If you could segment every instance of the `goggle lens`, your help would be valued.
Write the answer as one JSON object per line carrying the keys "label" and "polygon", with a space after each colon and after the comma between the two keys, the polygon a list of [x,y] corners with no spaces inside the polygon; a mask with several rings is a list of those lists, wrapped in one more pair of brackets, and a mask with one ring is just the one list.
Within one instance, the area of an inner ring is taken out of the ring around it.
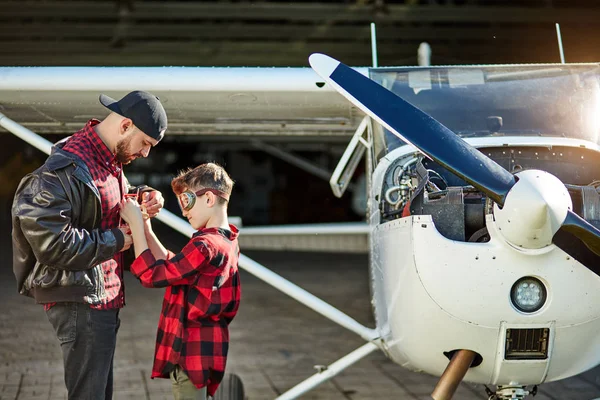
{"label": "goggle lens", "polygon": [[192,209],[195,203],[196,199],[196,197],[195,193],[188,191],[181,193],[178,198],[179,200],[179,204],[182,211],[188,211]]}

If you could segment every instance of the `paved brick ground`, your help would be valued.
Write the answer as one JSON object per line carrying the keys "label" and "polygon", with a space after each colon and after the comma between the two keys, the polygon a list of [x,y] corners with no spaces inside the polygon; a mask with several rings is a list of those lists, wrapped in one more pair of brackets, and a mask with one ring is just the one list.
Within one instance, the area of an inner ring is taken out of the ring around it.
{"label": "paved brick ground", "polygon": [[[360,338],[329,321],[246,273],[243,277],[244,298],[240,313],[231,328],[232,343],[229,370],[242,376],[249,400],[272,399],[314,373],[313,365],[329,364],[363,344]],[[16,293],[10,262],[9,230],[5,228],[0,243],[0,257],[6,262],[0,273],[0,400],[45,400],[66,399],[66,392],[63,386],[61,354],[49,324],[41,307]],[[149,379],[157,323],[163,291],[144,289],[128,274],[127,279],[127,306],[123,311],[115,362],[116,400],[136,399],[147,400],[171,399],[169,381]],[[334,305],[366,325],[373,326],[367,283],[366,256],[314,254],[247,253],[277,272]],[[314,400],[345,399],[428,399],[437,378],[410,372],[390,362],[380,353],[373,354],[301,398]],[[600,369],[595,369],[574,378],[541,386],[537,399],[564,399],[585,400],[600,397]],[[462,384],[454,399],[487,399],[481,386]],[[183,240],[174,234],[170,236],[172,244],[179,244]]]}

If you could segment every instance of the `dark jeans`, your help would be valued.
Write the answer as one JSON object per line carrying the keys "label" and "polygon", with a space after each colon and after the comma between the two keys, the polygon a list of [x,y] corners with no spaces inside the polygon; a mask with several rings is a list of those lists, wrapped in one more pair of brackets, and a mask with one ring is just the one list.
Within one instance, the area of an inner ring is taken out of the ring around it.
{"label": "dark jeans", "polygon": [[53,326],[62,349],[64,364],[64,377],[69,400],[111,400],[113,391],[113,361],[116,344],[116,337],[120,323],[118,315],[119,310],[92,310],[88,304],[80,303],[58,303],[45,313]]}

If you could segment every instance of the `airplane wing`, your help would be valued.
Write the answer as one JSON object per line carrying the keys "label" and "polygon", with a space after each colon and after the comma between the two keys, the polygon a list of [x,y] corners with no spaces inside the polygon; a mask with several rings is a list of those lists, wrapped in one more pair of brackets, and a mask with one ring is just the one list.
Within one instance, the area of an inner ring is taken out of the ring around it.
{"label": "airplane wing", "polygon": [[[97,101],[101,92],[117,99],[132,90],[146,90],[160,97],[169,117],[169,135],[272,136],[304,136],[308,138],[339,136],[349,139],[365,115],[324,82],[311,68],[235,68],[173,67],[0,67],[0,113],[37,133],[69,133],[80,128],[89,118],[106,116],[107,110]],[[367,225],[363,223],[323,224],[298,226],[244,227],[241,242],[244,249],[324,251],[366,253],[368,249]],[[368,68],[356,68],[360,73],[368,75]]]}
{"label": "airplane wing", "polygon": [[[0,113],[38,133],[65,133],[81,127],[89,118],[105,116],[106,110],[97,101],[101,92],[118,99],[131,90],[145,90],[159,96],[169,116],[169,134],[268,136],[278,135],[307,136],[351,136],[364,114],[331,88],[310,68],[235,68],[173,67],[0,67]],[[356,68],[363,74],[367,74],[367,68]]]}

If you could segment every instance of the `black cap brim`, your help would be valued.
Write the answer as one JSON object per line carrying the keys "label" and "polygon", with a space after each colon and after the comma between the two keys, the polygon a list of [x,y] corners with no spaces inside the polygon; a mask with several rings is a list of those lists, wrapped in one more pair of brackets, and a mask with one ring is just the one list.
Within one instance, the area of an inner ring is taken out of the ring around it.
{"label": "black cap brim", "polygon": [[99,100],[101,104],[110,110],[122,116],[122,112],[118,105],[118,102],[112,98],[103,94],[99,95]]}

